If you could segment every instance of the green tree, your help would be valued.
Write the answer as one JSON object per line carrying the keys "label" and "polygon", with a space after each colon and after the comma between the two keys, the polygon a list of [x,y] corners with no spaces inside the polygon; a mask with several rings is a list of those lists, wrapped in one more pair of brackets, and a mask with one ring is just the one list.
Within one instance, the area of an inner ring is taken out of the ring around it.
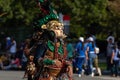
{"label": "green tree", "polygon": [[[119,20],[120,22],[120,16],[119,12],[120,12],[119,8],[120,0],[50,0],[53,7],[56,9],[58,13],[61,12],[64,14],[70,15],[70,35],[76,35],[78,38],[80,35],[84,35],[86,32],[91,33],[97,33],[98,37],[99,35],[101,39],[102,38],[105,37],[100,35],[103,35],[106,31],[111,30],[112,30],[116,31],[116,35],[120,35],[118,33],[119,28],[118,28],[120,25]],[[13,27],[18,28],[22,26],[31,26],[32,23],[36,17],[37,14],[40,13],[41,13],[39,9],[36,5],[36,1],[34,0],[0,0],[0,27],[2,26],[5,28],[11,28]],[[115,26],[117,27],[112,27]]]}
{"label": "green tree", "polygon": [[120,5],[120,0],[109,0],[108,4],[108,8],[110,13],[109,12],[110,16],[109,21],[109,26],[113,28],[112,29],[115,33],[116,38],[117,37],[120,37],[119,34],[120,36],[119,30],[120,30],[119,26],[120,28],[120,8],[119,3]]}
{"label": "green tree", "polygon": [[[35,0],[16,0],[18,1],[14,0],[0,0],[0,11],[1,13],[5,13],[7,14],[1,17],[2,18],[2,22],[4,26],[11,26],[9,25],[14,26],[16,27],[17,26],[29,25],[31,23],[37,12],[36,3],[35,5]],[[6,24],[7,23],[9,24]]]}
{"label": "green tree", "polygon": [[[23,40],[26,36],[30,35],[30,34],[32,30],[32,29],[31,25],[34,19],[35,17],[36,19],[36,14],[41,11],[37,8],[35,0],[0,0],[0,15],[1,13],[0,20],[0,27],[1,27],[0,31],[2,31],[6,34],[4,35],[9,35],[14,37],[19,41]],[[29,27],[26,27],[27,26]]]}
{"label": "green tree", "polygon": [[[84,34],[85,31],[89,32],[93,32],[94,29],[94,32],[99,31],[97,26],[101,26],[102,21],[106,19],[107,17],[107,13],[106,9],[107,5],[107,0],[59,0],[59,3],[57,5],[61,6],[60,7],[58,10],[62,12],[64,13],[62,14],[67,14],[71,16],[71,29],[72,27],[71,31],[72,33],[76,33],[77,36],[80,36],[80,34]],[[57,4],[57,1],[56,2]],[[65,4],[62,4],[63,3]]]}

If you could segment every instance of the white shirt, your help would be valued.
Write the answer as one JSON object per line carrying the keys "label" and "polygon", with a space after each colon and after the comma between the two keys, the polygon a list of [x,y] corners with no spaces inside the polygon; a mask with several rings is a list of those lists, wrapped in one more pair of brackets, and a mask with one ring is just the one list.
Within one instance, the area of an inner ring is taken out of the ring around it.
{"label": "white shirt", "polygon": [[12,42],[13,44],[10,48],[10,53],[15,54],[16,52],[16,41],[15,40]]}

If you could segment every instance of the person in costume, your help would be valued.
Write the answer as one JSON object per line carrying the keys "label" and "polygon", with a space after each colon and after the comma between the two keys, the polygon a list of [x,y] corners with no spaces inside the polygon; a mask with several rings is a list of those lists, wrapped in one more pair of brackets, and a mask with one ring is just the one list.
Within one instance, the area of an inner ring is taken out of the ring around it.
{"label": "person in costume", "polygon": [[45,53],[44,60],[43,58],[43,63],[49,67],[47,68],[54,68],[55,70],[55,67],[58,67],[58,69],[64,69],[63,71],[59,70],[56,71],[59,71],[54,73],[54,71],[49,72],[49,74],[55,77],[58,76],[58,73],[65,73],[66,70],[69,78],[70,80],[72,76],[72,70],[71,63],[68,61],[64,59],[67,59],[67,54],[65,50],[66,50],[66,46],[64,46],[64,43],[63,45],[61,39],[63,39],[67,36],[63,33],[63,24],[55,20],[51,21],[49,21],[47,24],[42,26],[42,28],[46,29],[52,33],[54,37],[54,39],[52,40],[48,40],[47,43],[48,48],[46,52]]}
{"label": "person in costume", "polygon": [[[64,27],[63,28],[63,24],[58,21],[58,17],[53,8],[52,8],[49,0],[37,0],[38,6],[40,9],[42,13],[42,18],[36,20],[33,25],[35,32],[34,32],[32,37],[30,41],[29,47],[27,47],[25,51],[28,53],[26,53],[29,59],[30,54],[34,56],[34,61],[36,69],[37,67],[37,71],[34,75],[33,80],[41,80],[45,79],[49,80],[53,80],[62,76],[62,73],[66,73],[68,76],[69,80],[72,80],[72,67],[70,62],[66,60],[67,56],[66,50],[64,45],[62,41],[66,36],[63,31]],[[28,76],[28,80],[31,80],[30,77],[31,76]],[[29,64],[29,61],[28,62]]]}

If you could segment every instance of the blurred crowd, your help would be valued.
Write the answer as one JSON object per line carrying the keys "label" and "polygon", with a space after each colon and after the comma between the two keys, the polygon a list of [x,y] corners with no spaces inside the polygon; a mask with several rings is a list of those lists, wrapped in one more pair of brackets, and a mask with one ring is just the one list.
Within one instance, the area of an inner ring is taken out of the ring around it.
{"label": "blurred crowd", "polygon": [[[97,75],[102,76],[101,69],[99,66],[99,62],[98,55],[100,52],[100,50],[96,43],[96,37],[94,35],[90,35],[85,37],[81,36],[79,37],[77,42],[73,45],[73,43],[71,43],[71,39],[69,38],[65,39],[64,44],[66,45],[67,53],[68,51],[67,58],[67,59],[71,61],[73,64],[73,69],[78,75],[78,77],[80,77],[84,74],[91,75],[93,77],[95,75]],[[8,70],[15,69],[19,70],[23,69],[23,71],[26,67],[27,62],[27,58],[25,54],[24,55],[24,50],[27,43],[28,41],[29,43],[29,39],[25,40],[25,42],[22,42],[19,44],[18,45],[15,39],[10,37],[6,37],[6,43],[5,47],[6,51],[4,53],[0,53],[0,68],[3,70]],[[111,76],[118,76],[120,59],[120,49],[117,42],[116,42],[114,37],[112,33],[110,33],[107,38],[106,41],[107,41],[106,54],[106,60],[105,58],[107,65],[107,71],[108,69],[111,73]]]}
{"label": "blurred crowd", "polygon": [[24,42],[22,42],[19,44],[17,44],[16,40],[12,37],[6,37],[5,42],[6,42],[5,45],[5,51],[0,53],[0,69],[4,70],[19,69],[25,69],[26,63],[27,63],[27,59],[25,55],[24,54]]}

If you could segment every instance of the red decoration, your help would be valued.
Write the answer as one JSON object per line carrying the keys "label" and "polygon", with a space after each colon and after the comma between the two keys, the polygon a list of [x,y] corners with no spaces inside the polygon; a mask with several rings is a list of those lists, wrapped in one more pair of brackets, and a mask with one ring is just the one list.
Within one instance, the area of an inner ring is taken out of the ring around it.
{"label": "red decoration", "polygon": [[70,20],[70,16],[68,15],[64,15],[63,18],[63,20]]}

